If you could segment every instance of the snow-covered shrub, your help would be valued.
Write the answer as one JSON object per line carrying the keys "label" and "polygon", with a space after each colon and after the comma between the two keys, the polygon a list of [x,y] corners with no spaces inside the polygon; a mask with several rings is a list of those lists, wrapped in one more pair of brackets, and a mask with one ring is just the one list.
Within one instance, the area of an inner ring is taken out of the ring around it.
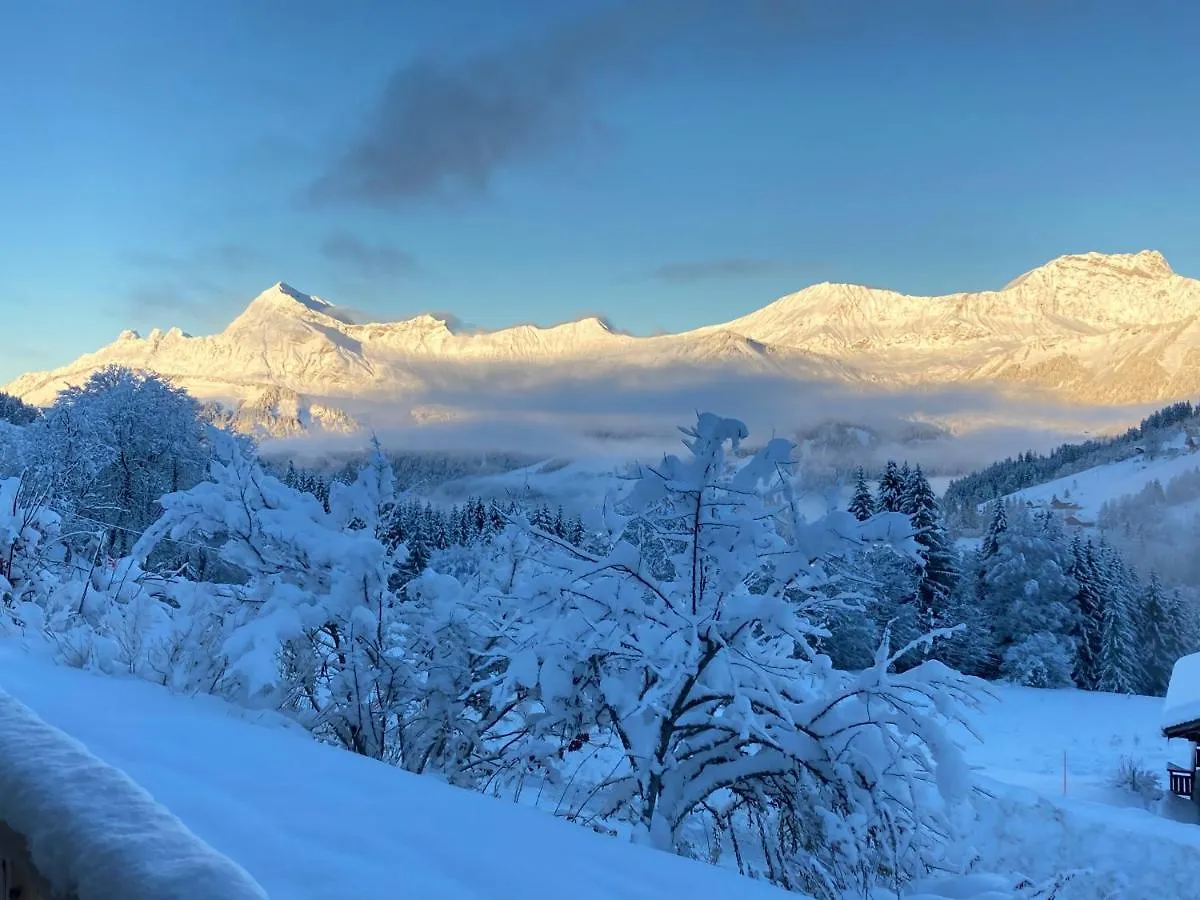
{"label": "snow-covered shrub", "polygon": [[1129,755],[1122,755],[1110,779],[1111,786],[1137,796],[1147,803],[1158,800],[1162,795],[1161,779],[1157,772],[1147,767],[1143,760]]}
{"label": "snow-covered shrub", "polygon": [[6,610],[15,611],[23,605],[34,601],[47,589],[53,578],[48,568],[62,563],[62,556],[58,543],[61,527],[60,517],[48,508],[45,494],[33,489],[28,481],[18,478],[0,480],[0,602]]}
{"label": "snow-covered shrub", "polygon": [[886,634],[869,667],[858,675],[838,671],[812,647],[824,634],[818,624],[830,595],[845,603],[855,600],[849,585],[834,589],[850,569],[849,560],[865,546],[881,541],[915,555],[911,526],[903,514],[881,514],[862,521],[845,512],[807,523],[799,514],[790,492],[791,443],[777,438],[740,465],[727,452],[748,435],[743,423],[704,413],[687,434],[688,458],[666,457],[658,468],[643,467],[620,507],[626,515],[610,553],[597,558],[537,532],[546,573],[514,584],[530,628],[507,669],[504,685],[511,697],[534,696],[540,709],[514,738],[535,757],[548,743],[578,750],[578,733],[610,735],[616,763],[595,787],[598,814],[630,823],[636,836],[663,849],[682,849],[689,830],[704,822],[728,835],[728,848],[743,870],[827,899],[879,885],[897,886],[923,872],[951,826],[943,811],[967,792],[966,766],[940,720],[955,717],[971,697],[970,681],[933,660],[897,675],[893,665],[910,647],[891,648]]}
{"label": "snow-covered shrub", "polygon": [[230,666],[228,675],[241,685],[244,702],[275,704],[290,709],[315,733],[363,755],[393,761],[399,752],[398,715],[403,705],[404,661],[395,609],[397,599],[387,586],[393,560],[375,532],[381,511],[393,496],[389,468],[382,462],[364,467],[354,485],[337,484],[331,493],[329,513],[314,496],[294,490],[267,474],[243,444],[221,436],[208,479],[188,491],[163,496],[164,513],[134,548],[142,560],[164,539],[205,541],[219,546],[221,560],[246,574],[242,601],[253,611],[231,631],[222,648]]}
{"label": "snow-covered shrub", "polygon": [[1074,648],[1068,638],[1046,632],[1038,632],[1005,649],[1001,667],[1001,676],[1005,679],[1024,686],[1040,688],[1063,688],[1072,686],[1072,668],[1074,664]]}

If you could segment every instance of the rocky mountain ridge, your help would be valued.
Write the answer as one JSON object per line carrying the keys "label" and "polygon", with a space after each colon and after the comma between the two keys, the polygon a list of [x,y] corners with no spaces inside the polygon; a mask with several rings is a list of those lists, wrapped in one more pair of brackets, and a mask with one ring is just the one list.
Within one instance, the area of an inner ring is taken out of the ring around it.
{"label": "rocky mountain ridge", "polygon": [[[717,370],[854,385],[861,389],[982,383],[1003,389],[1038,390],[1061,399],[1097,404],[1157,402],[1200,394],[1200,281],[1175,274],[1161,253],[1144,251],[1130,254],[1087,253],[1060,257],[1011,281],[1000,290],[922,297],[850,284],[815,284],[732,321],[675,334],[641,338],[619,332],[595,316],[550,327],[519,325],[494,331],[467,331],[448,319],[425,314],[398,322],[360,323],[339,307],[279,282],[258,296],[220,334],[192,337],[181,331],[123,332],[115,342],[54,371],[24,374],[3,389],[30,402],[47,405],[64,385],[80,383],[92,372],[110,363],[160,372],[203,399],[218,400],[261,417],[284,396],[289,409],[282,418],[345,430],[353,421],[338,410],[354,400],[422,407],[431,389],[460,387],[503,370],[519,387],[543,384],[557,378],[641,377],[657,369]],[[291,414],[311,407],[316,414]]]}

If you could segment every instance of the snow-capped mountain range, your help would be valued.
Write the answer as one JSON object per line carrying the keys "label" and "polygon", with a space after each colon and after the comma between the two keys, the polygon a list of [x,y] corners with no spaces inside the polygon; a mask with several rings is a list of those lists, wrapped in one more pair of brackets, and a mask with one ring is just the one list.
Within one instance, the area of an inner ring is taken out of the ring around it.
{"label": "snow-capped mountain range", "polygon": [[635,378],[664,367],[735,371],[854,385],[864,390],[977,383],[1025,392],[1038,388],[1063,400],[1104,404],[1160,401],[1200,394],[1200,281],[1175,274],[1159,252],[1145,251],[1133,254],[1090,253],[1060,257],[1013,280],[1001,290],[922,297],[848,284],[820,283],[781,298],[758,311],[726,323],[671,335],[636,337],[613,330],[598,317],[550,327],[522,325],[489,332],[469,331],[427,314],[398,322],[358,324],[341,308],[280,283],[263,292],[218,335],[192,337],[179,330],[122,333],[115,342],[56,370],[24,374],[2,389],[32,403],[48,404],[65,385],[82,383],[92,371],[113,363],[167,375],[198,397],[236,404],[275,404],[283,392],[297,408],[296,421],[351,427],[337,409],[362,400],[420,407],[427,389],[470,382],[502,368],[524,386],[562,379]]}

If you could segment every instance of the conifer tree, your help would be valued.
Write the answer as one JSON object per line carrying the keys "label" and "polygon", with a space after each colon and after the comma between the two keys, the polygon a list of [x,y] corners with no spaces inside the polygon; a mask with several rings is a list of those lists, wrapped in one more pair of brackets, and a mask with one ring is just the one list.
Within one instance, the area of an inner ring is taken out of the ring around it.
{"label": "conifer tree", "polygon": [[863,468],[859,467],[856,473],[856,480],[854,494],[847,510],[859,521],[866,521],[876,512],[875,503],[869,488]]}
{"label": "conifer tree", "polygon": [[884,473],[880,481],[875,509],[880,512],[901,512],[904,482],[894,460],[887,460]]}
{"label": "conifer tree", "polygon": [[910,516],[914,515],[916,509],[912,495],[918,486],[914,479],[914,471],[906,460],[900,468],[898,474],[901,484],[900,501],[898,511]]}
{"label": "conifer tree", "polygon": [[1102,545],[1098,559],[1104,588],[1100,621],[1100,652],[1097,671],[1097,689],[1104,692],[1135,694],[1146,680],[1139,653],[1137,629],[1132,610],[1134,594],[1134,577],[1118,554],[1110,546]]}
{"label": "conifer tree", "polygon": [[916,589],[916,601],[920,624],[926,628],[946,627],[956,624],[948,619],[950,602],[959,578],[957,558],[943,524],[937,500],[928,481],[919,466],[910,472],[908,488],[904,496],[904,505],[909,509],[922,566]]}
{"label": "conifer tree", "polygon": [[506,522],[506,518],[504,510],[497,501],[492,500],[487,507],[487,521],[485,527],[485,533],[489,535],[493,535],[504,529]]}
{"label": "conifer tree", "polygon": [[980,548],[981,555],[985,559],[992,557],[999,551],[998,537],[1008,529],[1007,514],[1003,498],[997,497],[994,503],[994,511]]}
{"label": "conifer tree", "polygon": [[1073,634],[1076,644],[1076,661],[1073,675],[1077,686],[1087,690],[1096,690],[1099,682],[1099,660],[1101,653],[1101,639],[1103,608],[1103,588],[1097,564],[1096,547],[1090,540],[1085,544],[1076,536],[1072,543],[1071,553],[1072,559],[1070,574],[1077,586],[1074,601],[1077,613],[1076,627]]}
{"label": "conifer tree", "polygon": [[567,541],[574,546],[578,547],[582,547],[585,539],[585,530],[581,516],[577,515],[571,520],[566,537]]}
{"label": "conifer tree", "polygon": [[1138,642],[1144,664],[1144,678],[1142,692],[1155,696],[1165,695],[1173,664],[1187,651],[1184,636],[1184,623],[1181,619],[1175,598],[1167,595],[1156,572],[1152,572],[1140,598],[1137,611],[1138,626]]}

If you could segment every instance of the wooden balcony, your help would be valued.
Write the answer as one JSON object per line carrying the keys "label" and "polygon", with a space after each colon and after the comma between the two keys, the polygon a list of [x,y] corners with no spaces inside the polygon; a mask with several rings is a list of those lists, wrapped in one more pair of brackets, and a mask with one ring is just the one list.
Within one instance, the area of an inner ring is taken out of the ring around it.
{"label": "wooden balcony", "polygon": [[1181,797],[1192,798],[1194,793],[1195,771],[1184,769],[1174,766],[1168,766],[1171,793]]}

